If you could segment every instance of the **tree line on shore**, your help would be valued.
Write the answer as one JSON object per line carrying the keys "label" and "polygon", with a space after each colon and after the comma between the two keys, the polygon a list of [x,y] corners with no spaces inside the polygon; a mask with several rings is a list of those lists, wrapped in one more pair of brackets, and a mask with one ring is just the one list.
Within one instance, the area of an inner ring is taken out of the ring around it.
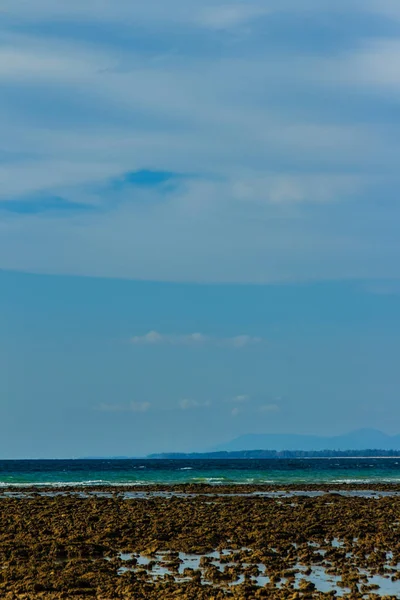
{"label": "tree line on shore", "polygon": [[387,450],[375,449],[353,450],[321,450],[317,451],[289,450],[263,450],[232,451],[223,451],[199,453],[171,453],[151,454],[146,458],[153,459],[249,459],[279,459],[302,458],[353,458],[369,457],[367,458],[382,457],[386,458],[395,457],[400,457],[400,450]]}

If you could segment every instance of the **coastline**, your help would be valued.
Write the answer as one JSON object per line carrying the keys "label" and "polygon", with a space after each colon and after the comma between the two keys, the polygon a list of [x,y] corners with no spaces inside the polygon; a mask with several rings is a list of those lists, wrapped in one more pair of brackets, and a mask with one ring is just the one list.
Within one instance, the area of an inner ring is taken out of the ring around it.
{"label": "coastline", "polygon": [[101,600],[258,600],[264,598],[275,600],[333,600],[333,594],[347,600],[397,599],[400,595],[400,469],[397,460],[357,459],[356,461],[336,459],[251,461],[85,461],[0,463],[0,573],[0,597],[12,600],[45,600],[97,598]]}
{"label": "coastline", "polygon": [[[284,600],[333,599],[333,590],[344,599],[397,598],[400,591],[400,548],[398,542],[400,516],[400,485],[377,484],[368,487],[351,485],[321,486],[316,484],[275,486],[216,486],[193,484],[176,486],[147,486],[141,497],[129,496],[126,489],[110,486],[87,488],[31,489],[23,493],[15,487],[9,490],[17,496],[0,497],[0,597],[54,600],[61,598],[112,600],[172,600],[178,598],[190,600],[245,600],[266,598]],[[374,492],[371,496],[348,496],[345,492],[368,490]],[[273,497],[263,496],[260,489],[278,494]],[[131,486],[130,491],[137,494],[137,486]]]}
{"label": "coastline", "polygon": [[386,482],[364,481],[359,482],[350,481],[337,483],[314,482],[278,483],[221,483],[192,482],[178,483],[156,483],[158,484],[116,482],[112,484],[75,483],[69,484],[57,482],[51,484],[45,483],[32,484],[28,483],[4,484],[0,487],[0,493],[9,491],[42,492],[51,492],[55,490],[69,492],[106,492],[117,493],[121,490],[135,492],[139,490],[145,492],[151,492],[166,491],[202,493],[207,492],[212,493],[223,492],[229,494],[242,493],[298,491],[334,492],[343,491],[369,491],[400,492],[400,482]]}

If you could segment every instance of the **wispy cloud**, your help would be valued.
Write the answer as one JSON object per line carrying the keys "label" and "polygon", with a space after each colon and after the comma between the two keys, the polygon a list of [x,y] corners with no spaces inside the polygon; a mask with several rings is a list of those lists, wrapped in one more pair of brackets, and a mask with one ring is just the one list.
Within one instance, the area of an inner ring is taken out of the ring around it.
{"label": "wispy cloud", "polygon": [[147,402],[133,402],[126,404],[115,404],[101,403],[96,409],[102,412],[125,412],[140,413],[144,413],[149,411],[151,407],[151,403]]}
{"label": "wispy cloud", "polygon": [[[278,10],[283,11],[295,8],[298,4],[292,0],[282,0],[278,8],[272,5],[265,7],[265,0],[250,0],[244,4],[235,0],[224,2],[213,0],[206,0],[200,4],[195,0],[171,0],[167,6],[163,0],[154,0],[149,4],[134,1],[130,2],[121,1],[99,4],[90,0],[79,1],[71,0],[65,5],[55,3],[51,0],[38,0],[35,4],[36,12],[29,4],[18,6],[11,0],[3,0],[1,10],[5,13],[9,13],[32,20],[40,20],[46,22],[67,19],[99,23],[104,22],[123,25],[127,24],[145,27],[151,24],[161,24],[167,29],[178,26],[221,28],[234,27],[241,23]],[[316,4],[315,0],[308,0],[307,9]]]}
{"label": "wispy cloud", "polygon": [[230,4],[219,6],[211,6],[207,7],[200,12],[198,22],[204,26],[219,30],[226,30],[233,29],[254,19],[264,16],[273,12],[270,7],[262,6],[255,3],[238,4],[236,1]]}
{"label": "wispy cloud", "polygon": [[183,410],[189,410],[201,408],[206,408],[211,406],[211,402],[210,401],[200,402],[190,398],[188,399],[182,399],[179,403],[179,407]]}
{"label": "wispy cloud", "polygon": [[[397,1],[381,0],[323,2],[316,0],[249,1],[195,0],[98,2],[88,0],[19,2],[3,0],[1,13],[0,98],[0,201],[34,201],[38,194],[64,198],[74,210],[3,209],[0,224],[0,267],[33,271],[176,281],[264,283],[274,281],[397,276],[395,257],[400,256],[397,158],[400,149],[399,124],[393,97],[400,89],[400,45],[393,35],[393,20],[400,17]],[[167,177],[178,172],[182,177],[171,185]],[[125,35],[134,23],[140,36]],[[100,210],[78,210],[78,203]],[[24,86],[24,102],[20,102],[20,85]],[[378,206],[375,199],[384,197],[386,204]]]}
{"label": "wispy cloud", "polygon": [[253,403],[249,403],[251,397],[247,395],[238,395],[230,400],[237,405],[231,409],[231,416],[236,418],[240,414],[252,414],[253,416],[258,413],[271,414],[280,412],[280,406],[276,403],[270,403],[262,404],[251,402]]}
{"label": "wispy cloud", "polygon": [[238,403],[243,404],[241,403],[246,403],[250,401],[250,397],[249,395],[245,395],[241,394],[243,395],[238,395],[228,400],[231,402]]}
{"label": "wispy cloud", "polygon": [[133,336],[129,341],[135,345],[145,345],[149,346],[153,345],[198,346],[210,345],[215,346],[235,348],[239,349],[251,345],[262,343],[262,338],[248,335],[239,335],[231,337],[220,337],[205,335],[201,333],[181,334],[163,334],[156,331],[151,331],[143,335]]}
{"label": "wispy cloud", "polygon": [[400,281],[392,280],[390,281],[386,281],[378,282],[380,281],[370,282],[362,285],[362,289],[366,291],[371,294],[377,295],[384,296],[400,295]]}

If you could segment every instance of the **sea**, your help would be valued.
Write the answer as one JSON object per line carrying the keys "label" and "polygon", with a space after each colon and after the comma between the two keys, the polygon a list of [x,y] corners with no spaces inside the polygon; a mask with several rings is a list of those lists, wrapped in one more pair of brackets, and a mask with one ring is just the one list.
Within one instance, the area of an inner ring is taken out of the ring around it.
{"label": "sea", "polygon": [[194,459],[190,460],[144,459],[91,459],[61,460],[0,460],[0,487],[49,486],[55,487],[72,486],[139,486],[159,484],[166,486],[176,484],[200,483],[215,484],[329,484],[352,483],[400,483],[400,458],[318,458],[308,459]]}

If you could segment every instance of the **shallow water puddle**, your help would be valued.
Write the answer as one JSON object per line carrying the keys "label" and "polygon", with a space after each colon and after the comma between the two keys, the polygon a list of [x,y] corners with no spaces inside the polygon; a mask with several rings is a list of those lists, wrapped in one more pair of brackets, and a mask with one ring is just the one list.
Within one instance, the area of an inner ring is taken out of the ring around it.
{"label": "shallow water puddle", "polygon": [[[0,498],[23,498],[69,496],[85,499],[92,497],[111,498],[115,497],[130,500],[161,498],[167,499],[172,498],[195,498],[200,496],[205,497],[260,497],[273,499],[298,498],[304,497],[315,498],[333,493],[337,496],[376,499],[400,496],[400,491],[396,490],[385,491],[364,489],[358,490],[304,490],[285,490],[241,492],[235,490],[231,492],[188,492],[173,490],[140,490],[140,484],[137,490],[121,490],[121,486],[114,486],[113,492],[93,489],[86,489],[83,484],[81,491],[69,490],[67,485],[54,486],[53,490],[48,489],[48,484],[35,485],[35,492],[30,488],[25,491],[23,486],[10,486],[5,490],[0,492]],[[298,505],[293,502],[293,506]]]}
{"label": "shallow water puddle", "polygon": [[[121,566],[118,571],[119,575],[128,571],[147,570],[149,579],[161,579],[165,577],[173,577],[177,583],[188,581],[197,573],[204,585],[210,585],[218,587],[229,587],[239,585],[247,580],[260,588],[272,583],[268,576],[265,565],[236,561],[235,554],[242,553],[250,549],[239,550],[226,549],[201,555],[183,553],[159,552],[151,558],[147,556],[122,553],[118,556],[123,562],[133,561],[135,565]],[[312,565],[310,574],[306,566],[297,564],[293,567],[294,575],[292,581],[292,586],[294,590],[302,589],[305,584],[313,584],[316,591],[325,593],[335,591],[338,598],[350,592],[350,588],[343,586],[339,575],[328,574],[326,570],[329,566]],[[377,575],[371,575],[364,570],[359,570],[360,577],[367,576],[367,580],[364,585],[373,585],[379,587],[371,591],[378,596],[389,595],[400,596],[400,581],[393,582],[390,578]],[[333,548],[343,547],[343,542],[335,539],[331,543]],[[283,579],[275,584],[276,588],[280,588],[289,583],[287,579]],[[362,583],[358,584],[360,590]]]}

